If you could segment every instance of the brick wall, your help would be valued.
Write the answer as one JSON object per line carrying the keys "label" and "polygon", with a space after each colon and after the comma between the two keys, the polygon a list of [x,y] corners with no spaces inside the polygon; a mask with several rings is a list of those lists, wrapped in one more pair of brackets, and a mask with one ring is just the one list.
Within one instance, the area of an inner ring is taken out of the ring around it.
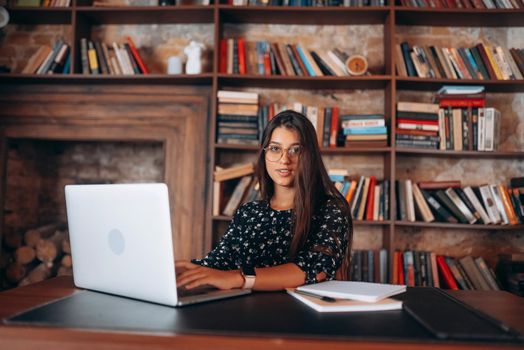
{"label": "brick wall", "polygon": [[64,188],[65,184],[108,183],[158,182],[163,180],[164,165],[163,161],[164,153],[161,143],[148,142],[138,143],[104,142],[73,142],[30,140],[13,140],[9,142],[7,169],[7,180],[5,204],[4,234],[25,232],[25,230],[56,221],[65,221],[65,207]]}
{"label": "brick wall", "polygon": [[[225,24],[223,30],[224,37],[244,36],[250,40],[261,40],[268,39],[272,41],[298,43],[312,49],[330,49],[336,46],[350,54],[366,54],[372,72],[382,73],[385,59],[383,52],[383,25],[339,26],[265,25],[261,24],[237,25]],[[455,230],[399,228],[395,238],[398,248],[404,248],[432,250],[440,254],[461,255],[467,254],[484,255],[492,264],[498,252],[524,252],[524,234],[519,232],[485,231],[459,231]],[[199,40],[206,44],[210,55],[213,44],[213,25],[146,25],[98,26],[93,29],[93,38],[108,42],[120,40],[123,35],[132,35],[145,60],[154,72],[164,72],[168,55],[181,55],[184,46],[191,40]],[[503,182],[510,176],[523,176],[524,166],[521,160],[458,159],[401,157],[397,162],[397,177],[422,180],[459,179],[470,185]],[[397,42],[407,40],[412,44],[427,43],[450,46],[471,45],[479,41],[488,44],[524,48],[524,28],[460,28],[399,26],[397,30]],[[291,103],[296,101],[309,105],[328,106],[339,105],[343,112],[364,113],[384,113],[384,90],[361,90],[313,91],[307,90],[255,89],[261,93],[263,102]],[[0,64],[11,64],[15,70],[21,69],[39,44],[70,35],[69,28],[62,26],[8,26],[0,40]],[[487,104],[501,110],[503,118],[501,144],[501,150],[522,150],[524,146],[524,93],[512,94],[489,94]],[[383,173],[382,158],[374,156],[328,156],[325,163],[330,167],[344,167],[350,169],[351,174],[370,174],[379,175]],[[381,229],[359,225],[355,231],[355,249],[378,249],[381,245]],[[431,94],[412,91],[399,91],[398,100],[431,102]],[[232,152],[220,155],[218,161],[224,165],[238,160],[238,155]]]}

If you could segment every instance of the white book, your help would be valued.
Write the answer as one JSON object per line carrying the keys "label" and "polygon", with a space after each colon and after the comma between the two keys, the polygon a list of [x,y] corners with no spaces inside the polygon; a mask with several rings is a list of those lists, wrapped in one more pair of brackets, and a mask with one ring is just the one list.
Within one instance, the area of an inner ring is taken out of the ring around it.
{"label": "white book", "polygon": [[484,224],[488,224],[492,223],[492,222],[487,213],[479,201],[477,197],[474,193],[471,187],[467,186],[463,190],[465,194],[472,204],[473,206],[479,213]]}
{"label": "white book", "polygon": [[316,297],[300,294],[299,294],[291,289],[287,289],[288,294],[310,307],[319,312],[360,312],[379,311],[398,310],[402,309],[402,301],[388,298],[379,301],[375,303],[343,299],[338,299],[334,302],[328,302]]}
{"label": "white book", "polygon": [[502,200],[501,195],[496,185],[490,185],[489,188],[490,186],[491,193],[495,203],[497,209],[501,217],[502,223],[503,224],[509,224],[509,219],[504,207],[503,201]]}
{"label": "white book", "polygon": [[293,105],[292,109],[296,112],[300,113],[304,112],[301,110],[303,109],[303,105],[299,102],[294,102]]}
{"label": "white book", "polygon": [[485,108],[484,113],[484,151],[494,151],[494,141],[495,119],[495,108]]}
{"label": "white book", "polygon": [[125,67],[126,65],[126,70],[128,75],[134,75],[136,74],[133,69],[133,67],[131,63],[131,58],[130,58],[128,53],[123,44],[121,44],[120,47],[121,56],[123,59]]}
{"label": "white book", "polygon": [[115,42],[112,43],[112,44],[115,55],[118,62],[118,65],[121,71],[121,74],[128,74],[127,70],[124,63],[120,49],[118,46],[119,45]]}
{"label": "white book", "polygon": [[218,99],[225,98],[245,99],[248,100],[257,100],[258,102],[258,93],[252,92],[233,91],[219,90],[217,94]]}
{"label": "white book", "polygon": [[478,147],[478,151],[484,151],[485,135],[485,108],[479,108],[478,111],[478,144],[477,142]]}
{"label": "white book", "polygon": [[495,224],[496,224],[500,223],[501,218],[499,213],[496,207],[496,205],[490,188],[489,185],[484,185],[479,187],[483,202],[491,221]]}
{"label": "white book", "polygon": [[402,293],[406,291],[406,285],[398,285],[374,283],[365,282],[345,281],[332,280],[309,285],[304,285],[296,288],[297,290],[312,293],[317,295],[335,298],[355,300],[373,303],[398,294]]}
{"label": "white book", "polygon": [[436,131],[438,132],[439,130],[439,126],[437,125],[420,124],[410,123],[398,123],[398,129],[418,130]]}
{"label": "white book", "polygon": [[315,129],[315,131],[318,131],[319,126],[318,123],[318,107],[315,106],[311,106],[307,108],[307,112],[306,117],[310,120],[313,125]]}
{"label": "white book", "polygon": [[349,75],[348,69],[347,68],[344,62],[342,62],[339,58],[333,51],[329,50],[328,52],[327,50],[327,55],[332,59],[333,63],[337,65],[337,66],[341,71],[345,73],[345,75]]}
{"label": "white book", "polygon": [[318,52],[317,50],[317,55],[326,63],[331,70],[333,70],[337,77],[338,76],[346,76],[349,74],[346,74],[344,70],[340,69],[340,68],[331,58],[327,53],[319,50]]}
{"label": "white book", "polygon": [[329,169],[328,172],[329,175],[334,175],[347,176],[349,175],[349,171],[347,169],[337,168],[331,168],[333,169]]}
{"label": "white book", "polygon": [[420,210],[420,213],[423,218],[424,222],[433,222],[435,219],[424,197],[417,184],[413,182],[412,187],[413,195],[416,202]]}
{"label": "white book", "polygon": [[409,180],[405,180],[405,193],[406,199],[407,219],[408,221],[415,222],[416,220],[414,202],[413,194],[412,181],[408,179]]}

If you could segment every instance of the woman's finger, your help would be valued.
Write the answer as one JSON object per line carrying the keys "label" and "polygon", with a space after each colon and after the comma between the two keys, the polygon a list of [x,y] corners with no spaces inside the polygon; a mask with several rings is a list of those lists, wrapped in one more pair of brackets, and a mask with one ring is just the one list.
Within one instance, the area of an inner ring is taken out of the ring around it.
{"label": "woman's finger", "polygon": [[183,272],[178,275],[177,274],[177,279],[182,279],[204,271],[206,271],[206,269],[201,268],[197,268],[199,269],[187,270]]}
{"label": "woman's finger", "polygon": [[195,288],[202,285],[209,285],[219,288],[213,283],[213,279],[209,276],[205,276],[205,277],[192,282],[186,285],[186,288],[189,289]]}
{"label": "woman's finger", "polygon": [[177,287],[180,287],[186,285],[199,279],[201,279],[207,277],[207,275],[205,272],[201,272],[203,273],[194,274],[191,276],[186,277],[181,279],[177,282]]}
{"label": "woman's finger", "polygon": [[191,263],[190,261],[184,260],[178,260],[180,261],[175,261],[175,267],[177,268],[194,269],[202,266],[200,265]]}

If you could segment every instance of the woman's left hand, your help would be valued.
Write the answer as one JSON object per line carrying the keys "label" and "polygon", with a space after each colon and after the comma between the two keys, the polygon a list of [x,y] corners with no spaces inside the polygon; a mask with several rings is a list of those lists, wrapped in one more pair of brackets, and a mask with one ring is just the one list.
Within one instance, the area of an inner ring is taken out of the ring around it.
{"label": "woman's left hand", "polygon": [[183,260],[175,262],[177,278],[177,287],[185,286],[185,288],[190,289],[203,285],[210,285],[220,289],[226,289],[241,288],[244,283],[244,279],[239,270],[235,270],[225,271],[206,267]]}

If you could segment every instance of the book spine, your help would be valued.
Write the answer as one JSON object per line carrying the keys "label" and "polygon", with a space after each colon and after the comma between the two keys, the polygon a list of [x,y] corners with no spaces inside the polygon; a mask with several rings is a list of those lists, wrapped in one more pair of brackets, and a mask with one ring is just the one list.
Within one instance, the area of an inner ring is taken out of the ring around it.
{"label": "book spine", "polygon": [[127,39],[127,43],[132,55],[138,66],[141,73],[145,75],[149,74],[149,71],[147,67],[144,63],[140,55],[139,54],[137,49],[132,38],[128,36]]}
{"label": "book spine", "polygon": [[459,290],[459,289],[448,266],[445,261],[443,256],[437,256],[436,258],[437,264],[441,273],[443,277],[443,279],[446,283],[449,289],[455,290]]}
{"label": "book spine", "polygon": [[410,55],[410,51],[408,42],[404,42],[400,44],[402,52],[403,57],[406,64],[406,68],[408,73],[408,76],[412,77],[416,77],[417,73],[414,64]]}

